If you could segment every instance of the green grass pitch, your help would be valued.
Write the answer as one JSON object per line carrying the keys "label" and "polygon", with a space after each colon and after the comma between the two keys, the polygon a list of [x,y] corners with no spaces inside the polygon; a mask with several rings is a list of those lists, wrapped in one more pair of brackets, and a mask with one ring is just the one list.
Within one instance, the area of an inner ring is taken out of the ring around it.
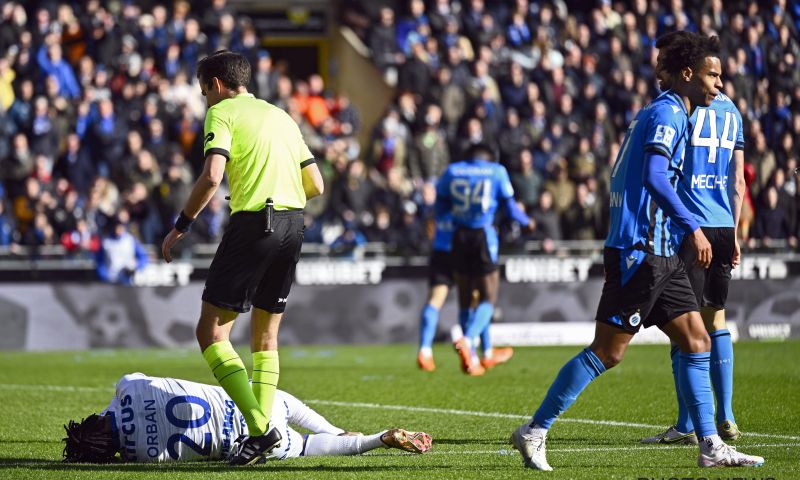
{"label": "green grass pitch", "polygon": [[800,452],[800,341],[780,343],[736,343],[734,410],[744,435],[735,445],[744,451],[764,456],[767,464],[759,469],[697,469],[695,447],[647,447],[637,441],[674,421],[674,397],[667,346],[632,346],[622,364],[596,380],[549,433],[548,458],[555,472],[536,472],[523,469],[520,456],[507,444],[510,433],[534,411],[561,365],[580,349],[576,347],[518,348],[511,362],[488,372],[485,377],[469,378],[458,371],[456,355],[448,345],[435,347],[438,370],[432,374],[416,370],[414,349],[412,345],[299,347],[282,348],[280,387],[298,396],[342,428],[370,433],[394,426],[429,432],[435,441],[432,453],[418,456],[383,449],[360,457],[300,458],[237,470],[219,462],[161,465],[68,465],[61,463],[63,423],[102,409],[113,395],[113,384],[122,374],[138,371],[151,375],[176,377],[209,383],[215,382],[197,350],[114,350],[44,353],[1,353],[0,362],[0,478],[62,478],[86,480],[105,478],[155,479],[270,478],[533,478],[566,479],[773,478],[777,480],[799,478]]}

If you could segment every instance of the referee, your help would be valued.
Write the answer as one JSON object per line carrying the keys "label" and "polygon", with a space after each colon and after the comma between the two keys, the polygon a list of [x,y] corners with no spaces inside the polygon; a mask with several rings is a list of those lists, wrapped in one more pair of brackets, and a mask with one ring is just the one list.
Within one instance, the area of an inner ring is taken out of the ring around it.
{"label": "referee", "polygon": [[[237,466],[257,463],[281,442],[281,434],[269,423],[279,375],[278,332],[303,241],[303,209],[307,199],[321,194],[324,188],[321,175],[296,123],[280,108],[256,98],[245,89],[251,78],[251,67],[244,56],[228,51],[219,51],[198,62],[197,77],[208,105],[204,128],[204,168],[173,228],[163,241],[162,252],[166,262],[172,262],[171,249],[189,230],[192,223],[215,193],[227,171],[230,190],[231,220],[211,264],[202,297],[202,307],[196,333],[204,357],[216,378],[244,415],[250,434],[239,439],[231,449],[230,463]],[[230,343],[229,336],[237,314],[251,311],[251,349],[253,357],[252,388],[243,362]]]}

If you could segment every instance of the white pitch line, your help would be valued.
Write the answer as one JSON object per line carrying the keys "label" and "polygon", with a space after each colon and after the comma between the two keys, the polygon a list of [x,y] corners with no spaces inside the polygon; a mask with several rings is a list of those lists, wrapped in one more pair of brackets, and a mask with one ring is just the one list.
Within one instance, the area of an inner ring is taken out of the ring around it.
{"label": "white pitch line", "polygon": [[74,386],[44,385],[30,384],[0,384],[0,388],[5,389],[14,389],[18,390],[23,389],[41,390],[63,392],[87,392],[110,391],[114,391],[114,386],[106,387],[96,387]]}
{"label": "white pitch line", "polygon": [[[308,403],[353,408],[362,408],[392,410],[426,413],[513,419],[517,420],[530,418],[530,415],[524,415],[490,412],[399,405],[386,405],[373,403],[355,402],[346,402],[314,399],[304,401]],[[54,385],[28,384],[0,384],[0,389],[27,389],[66,392],[98,392],[113,391],[115,387],[97,387]],[[663,425],[657,425],[627,422],[573,418],[560,418],[558,422],[635,428],[654,429],[663,428]],[[745,435],[749,436],[800,441],[800,436],[794,436],[744,431]]]}
{"label": "white pitch line", "polygon": [[[529,419],[531,415],[524,415],[501,413],[427,407],[422,407],[398,405],[386,405],[373,403],[355,402],[346,402],[326,400],[306,400],[305,403],[353,408],[364,408],[426,413],[455,415],[515,419]],[[663,425],[657,425],[627,422],[573,418],[559,418],[558,422],[635,428],[656,429],[663,428]],[[793,436],[776,434],[760,433],[745,431],[743,435],[750,436],[800,441],[800,436]]]}
{"label": "white pitch line", "polygon": [[[697,445],[675,445],[671,446],[663,445],[656,445],[652,446],[633,446],[621,448],[607,447],[560,448],[547,448],[547,453],[566,453],[589,452],[609,452],[639,450],[659,450],[667,452],[674,448],[693,449],[697,449]],[[461,451],[457,450],[445,451],[431,450],[425,454],[443,455],[484,454],[489,455],[493,454],[500,455],[518,455],[517,451],[510,446],[506,449],[492,450],[477,450]],[[747,445],[747,448],[771,448],[800,447],[800,443],[782,443],[780,444],[757,444]],[[434,438],[433,443],[435,448],[436,443]]]}

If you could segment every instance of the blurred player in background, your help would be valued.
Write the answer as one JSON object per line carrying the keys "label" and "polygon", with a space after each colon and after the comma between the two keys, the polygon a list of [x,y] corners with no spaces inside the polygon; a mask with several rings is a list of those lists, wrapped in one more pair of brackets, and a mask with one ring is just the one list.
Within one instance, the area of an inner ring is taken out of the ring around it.
{"label": "blurred player in background", "polygon": [[[434,236],[429,264],[429,288],[428,299],[421,313],[420,334],[420,341],[417,362],[419,368],[431,372],[435,370],[435,364],[432,351],[432,347],[438,324],[440,312],[454,283],[454,275],[451,254],[453,227],[451,212],[443,212],[441,216],[436,217]],[[509,347],[493,348],[491,341],[490,326],[487,326],[480,334],[480,343],[482,351],[480,362],[485,369],[507,362],[513,355],[513,349]],[[474,314],[476,291],[473,291],[473,302],[470,307],[470,315]],[[466,328],[466,324],[460,324],[463,333]]]}
{"label": "blurred player in background", "polygon": [[[115,395],[110,404],[100,415],[93,414],[79,422],[70,421],[66,427],[64,458],[65,462],[107,463],[119,460],[126,462],[172,462],[228,459],[235,438],[247,433],[247,426],[241,411],[222,388],[179,379],[152,377],[139,373],[124,375],[118,382]],[[303,456],[356,455],[379,447],[394,448],[414,453],[425,453],[431,446],[430,436],[421,432],[410,432],[396,428],[366,436],[338,428],[289,393],[278,390],[272,413],[273,424],[281,431],[284,439],[281,445],[259,460],[273,459],[281,460]],[[289,425],[293,425],[309,430],[312,434],[300,434]]]}
{"label": "blurred player in background", "polygon": [[[725,440],[737,440],[740,435],[732,410],[733,380],[733,349],[731,337],[725,321],[725,306],[732,269],[740,263],[740,250],[736,234],[746,186],[744,179],[744,143],[742,117],[735,104],[721,92],[709,107],[696,107],[689,121],[693,127],[690,140],[686,147],[683,174],[678,183],[677,190],[680,199],[694,217],[711,244],[713,253],[711,267],[705,269],[697,265],[694,251],[688,242],[682,242],[679,254],[684,263],[700,309],[704,324],[711,338],[711,356],[710,373],[716,399],[716,417],[718,434]],[[673,344],[671,350],[673,373],[678,403],[678,414],[676,423],[661,434],[643,439],[642,443],[674,444],[679,443],[697,443],[694,427],[681,393],[678,378],[678,346]],[[669,89],[673,81],[664,71],[662,60],[657,65],[662,90]],[[676,32],[660,38],[655,47],[662,49],[678,36],[686,32]],[[675,232],[679,238],[683,232]]]}
{"label": "blurred player in background", "polygon": [[512,433],[512,443],[520,452],[527,467],[540,470],[553,470],[547,462],[545,443],[548,430],[559,415],[566,411],[591,381],[620,362],[633,336],[642,326],[657,326],[679,346],[678,377],[680,389],[700,442],[699,466],[760,466],[765,462],[762,457],[747,455],[724,443],[718,434],[714,421],[714,403],[709,376],[710,344],[686,270],[676,253],[679,245],[670,228],[683,230],[701,267],[708,268],[712,260],[712,248],[695,218],[681,202],[675,189],[681,171],[689,130],[689,116],[697,107],[708,107],[719,94],[721,69],[719,38],[688,34],[676,38],[661,50],[663,70],[673,79],[672,86],[639,112],[631,124],[611,173],[611,212],[610,229],[604,252],[605,281],[596,317],[596,333],[593,343],[563,366],[529,424],[522,425]]}
{"label": "blurred player in background", "polygon": [[[217,379],[242,412],[248,425],[249,435],[237,444],[236,452],[229,457],[232,464],[245,465],[257,462],[263,454],[280,444],[282,434],[269,423],[279,376],[278,332],[302,246],[304,227],[303,209],[308,199],[323,193],[322,177],[296,123],[285,111],[248,93],[246,86],[251,81],[251,68],[244,55],[221,50],[198,62],[197,76],[208,105],[204,130],[205,166],[174,226],[162,243],[162,254],[167,262],[171,261],[171,249],[188,231],[191,225],[213,196],[227,171],[231,195],[231,220],[210,266],[202,297],[202,307],[196,333],[204,358]],[[228,339],[237,315],[251,310],[251,349],[253,357],[253,382],[251,387],[244,364]]]}
{"label": "blurred player in background", "polygon": [[[478,361],[473,348],[474,339],[490,325],[499,284],[498,263],[498,236],[493,224],[498,205],[502,204],[512,218],[524,227],[530,226],[530,220],[515,202],[512,188],[506,168],[494,162],[494,152],[485,144],[476,144],[467,153],[467,159],[450,165],[437,183],[436,210],[438,219],[450,213],[454,226],[451,259],[458,288],[459,312],[459,323],[465,326],[463,336],[454,341],[454,346],[459,355],[463,371],[470,375],[482,375],[486,368]],[[478,291],[478,304],[472,315],[470,311],[474,289]]]}

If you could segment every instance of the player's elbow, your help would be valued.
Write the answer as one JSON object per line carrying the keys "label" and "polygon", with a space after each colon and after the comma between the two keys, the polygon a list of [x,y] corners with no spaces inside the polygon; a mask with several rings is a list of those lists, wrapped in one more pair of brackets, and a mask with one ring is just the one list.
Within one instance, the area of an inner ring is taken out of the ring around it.
{"label": "player's elbow", "polygon": [[214,189],[218,188],[221,184],[223,180],[224,173],[216,173],[212,171],[204,175],[203,179],[207,186]]}
{"label": "player's elbow", "polygon": [[743,176],[737,178],[735,184],[735,189],[737,194],[741,197],[743,197],[745,193],[747,187],[746,182]]}
{"label": "player's elbow", "polygon": [[658,193],[658,188],[657,183],[651,175],[645,175],[643,179],[643,185],[646,190],[652,195]]}

